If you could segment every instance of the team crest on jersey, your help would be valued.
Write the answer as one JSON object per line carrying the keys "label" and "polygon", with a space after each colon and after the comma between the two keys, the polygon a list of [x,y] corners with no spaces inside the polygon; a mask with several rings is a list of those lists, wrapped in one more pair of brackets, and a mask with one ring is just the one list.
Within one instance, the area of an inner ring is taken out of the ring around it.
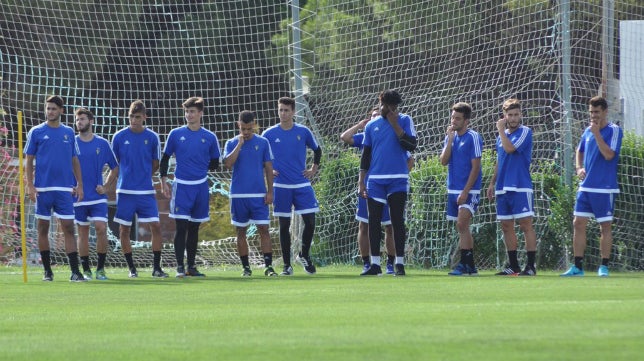
{"label": "team crest on jersey", "polygon": [[148,140],[146,140],[148,139],[144,140],[144,144],[147,145],[148,144]]}
{"label": "team crest on jersey", "polygon": [[186,140],[187,139],[183,136],[181,136],[180,141],[182,141],[182,142]]}
{"label": "team crest on jersey", "polygon": [[130,144],[129,140],[127,140],[123,143],[126,145],[129,145]]}
{"label": "team crest on jersey", "polygon": [[201,142],[204,143],[205,143],[205,139],[203,138],[201,138]]}
{"label": "team crest on jersey", "polygon": [[259,147],[258,145],[255,145],[255,149],[256,151],[260,148]]}
{"label": "team crest on jersey", "polygon": [[302,140],[301,139],[300,135],[297,135],[297,136],[298,141]]}
{"label": "team crest on jersey", "polygon": [[275,143],[280,143],[281,141],[278,137],[275,141]]}
{"label": "team crest on jersey", "polygon": [[97,156],[100,152],[100,148],[97,147],[96,150],[96,151]]}

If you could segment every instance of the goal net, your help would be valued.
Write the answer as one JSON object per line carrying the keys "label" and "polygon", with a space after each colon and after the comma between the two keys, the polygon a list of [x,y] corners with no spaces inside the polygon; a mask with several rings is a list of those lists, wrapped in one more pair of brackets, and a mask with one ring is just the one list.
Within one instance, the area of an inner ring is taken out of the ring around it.
{"label": "goal net", "polygon": [[[494,160],[495,125],[503,100],[513,96],[523,100],[523,122],[534,130],[533,168],[535,187],[536,228],[539,240],[539,263],[550,268],[561,268],[571,259],[572,205],[576,185],[570,170],[574,149],[588,120],[587,99],[603,93],[611,103],[610,116],[627,130],[639,130],[639,137],[630,132],[625,136],[620,169],[621,192],[616,201],[612,266],[628,269],[644,269],[643,210],[642,109],[635,106],[644,96],[637,41],[623,42],[644,37],[644,29],[636,25],[644,20],[644,5],[637,0],[598,1],[569,0],[570,10],[561,2],[539,0],[523,1],[391,1],[387,0],[301,1],[300,23],[292,24],[292,2],[122,1],[3,1],[0,13],[0,109],[2,120],[0,127],[0,261],[11,262],[20,256],[19,212],[25,212],[30,262],[38,263],[33,204],[27,202],[24,211],[19,208],[17,161],[17,135],[42,122],[45,96],[59,93],[66,101],[65,123],[73,127],[73,109],[86,106],[98,116],[94,132],[107,138],[128,124],[126,110],[132,100],[143,99],[150,111],[147,125],[160,134],[162,143],[171,129],[184,123],[181,102],[192,95],[207,99],[203,125],[216,133],[222,145],[237,133],[235,121],[240,110],[255,110],[261,130],[277,122],[276,98],[292,95],[294,30],[302,33],[296,48],[302,55],[302,71],[311,87],[301,117],[320,139],[324,156],[320,173],[314,184],[320,203],[313,256],[319,264],[354,262],[358,256],[355,213],[358,153],[340,143],[339,134],[365,117],[383,89],[396,88],[403,96],[402,111],[413,116],[419,138],[407,212],[408,262],[423,267],[449,267],[458,245],[454,224],[445,221],[445,169],[437,162],[449,118],[449,106],[458,101],[470,102],[475,110],[471,126],[485,139],[484,186],[489,182]],[[227,203],[230,173],[222,170],[211,175],[211,222],[202,225],[199,261],[204,265],[238,263]],[[495,218],[494,203],[483,199],[473,223],[477,262],[484,268],[500,267],[505,259],[505,249]],[[164,266],[173,266],[173,221],[167,217],[167,201],[159,197],[164,243]],[[133,241],[137,264],[151,265],[148,231],[140,226]],[[587,264],[596,265],[599,259],[599,227],[592,223],[588,235]],[[109,265],[124,266],[116,230],[111,223]],[[56,262],[66,263],[61,234],[53,221],[50,239]],[[251,257],[256,264],[262,263],[256,236],[251,233]],[[272,225],[275,259],[280,260],[276,224]],[[23,130],[16,127],[17,111],[25,113]]]}

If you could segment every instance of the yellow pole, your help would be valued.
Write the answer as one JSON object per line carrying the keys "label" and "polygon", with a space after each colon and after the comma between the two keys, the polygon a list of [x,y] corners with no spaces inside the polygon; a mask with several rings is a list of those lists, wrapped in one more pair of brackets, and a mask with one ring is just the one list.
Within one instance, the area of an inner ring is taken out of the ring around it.
{"label": "yellow pole", "polygon": [[23,115],[22,111],[18,111],[17,118],[18,116],[18,142],[19,164],[19,187],[20,211],[21,239],[23,281],[22,282],[27,283],[27,259],[28,251],[26,243],[25,207],[24,171],[23,160],[23,138],[22,125]]}

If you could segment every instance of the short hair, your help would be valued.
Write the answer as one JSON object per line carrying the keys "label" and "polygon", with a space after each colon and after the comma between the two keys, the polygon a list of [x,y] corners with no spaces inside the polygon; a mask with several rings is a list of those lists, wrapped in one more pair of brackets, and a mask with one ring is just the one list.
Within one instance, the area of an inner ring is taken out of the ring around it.
{"label": "short hair", "polygon": [[255,114],[251,111],[247,110],[243,110],[245,111],[240,112],[239,117],[239,121],[240,123],[249,124],[254,122],[255,120]]}
{"label": "short hair", "polygon": [[280,97],[278,100],[278,104],[281,104],[289,106],[294,110],[295,110],[295,101],[293,98],[287,97]]}
{"label": "short hair", "polygon": [[604,97],[600,96],[593,96],[589,101],[589,105],[593,107],[597,107],[598,106],[602,108],[602,110],[606,110],[608,108],[608,104],[606,99]]}
{"label": "short hair", "polygon": [[452,111],[462,113],[464,117],[464,118],[469,120],[471,117],[472,112],[472,108],[471,105],[465,102],[458,102],[452,106],[451,109]]}
{"label": "short hair", "polygon": [[130,115],[138,113],[141,113],[146,114],[147,112],[145,104],[142,100],[136,100],[131,103],[129,110]]}
{"label": "short hair", "polygon": [[520,100],[519,100],[515,98],[510,98],[505,101],[502,106],[502,111],[506,112],[510,110],[517,109],[521,110],[521,105]]}
{"label": "short hair", "polygon": [[64,103],[63,98],[57,95],[52,95],[46,98],[46,103],[53,103],[57,105],[58,107],[62,108],[64,107]]}
{"label": "short hair", "polygon": [[200,111],[203,111],[204,107],[204,99],[201,97],[191,97],[184,101],[182,105],[185,109],[190,108],[196,108]]}
{"label": "short hair", "polygon": [[402,98],[400,94],[396,91],[394,90],[386,90],[382,92],[381,92],[379,96],[379,100],[384,104],[390,105],[397,106],[401,103],[402,103]]}
{"label": "short hair", "polygon": [[89,120],[93,120],[94,119],[94,115],[89,109],[82,107],[80,107],[75,110],[75,116],[86,115]]}

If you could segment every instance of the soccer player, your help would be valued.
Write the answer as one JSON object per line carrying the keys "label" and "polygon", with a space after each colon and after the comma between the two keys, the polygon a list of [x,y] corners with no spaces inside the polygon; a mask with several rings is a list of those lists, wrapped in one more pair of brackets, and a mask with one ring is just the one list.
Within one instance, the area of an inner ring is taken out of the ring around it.
{"label": "soccer player", "polygon": [[[86,281],[79,269],[77,246],[75,236],[74,225],[73,192],[79,201],[83,200],[83,181],[78,157],[79,151],[73,129],[61,123],[61,118],[64,111],[64,102],[60,96],[51,96],[46,99],[45,106],[46,121],[31,128],[28,133],[24,151],[26,158],[26,193],[30,200],[36,204],[37,236],[44,272],[43,281],[53,281],[49,240],[49,231],[52,212],[59,219],[64,236],[65,248],[69,261],[71,272],[70,282],[81,282]],[[75,180],[77,185],[72,187]]]}
{"label": "soccer player", "polygon": [[153,268],[152,277],[159,278],[167,278],[168,274],[161,269],[161,259],[162,243],[158,209],[152,177],[159,168],[160,144],[158,135],[144,125],[147,116],[145,104],[140,99],[131,103],[129,110],[129,126],[118,131],[114,135],[112,141],[112,148],[119,164],[119,171],[117,185],[117,206],[114,221],[120,224],[119,233],[122,250],[129,268],[129,278],[137,278],[138,274],[133,260],[130,239],[131,225],[136,214],[140,223],[146,223],[150,226],[153,255]]}
{"label": "soccer player", "polygon": [[460,262],[449,274],[454,276],[471,275],[479,275],[474,263],[473,239],[470,228],[472,218],[478,207],[482,178],[481,161],[483,141],[478,132],[468,128],[471,119],[472,109],[468,103],[460,102],[453,105],[451,109],[451,122],[447,129],[443,149],[440,156],[441,165],[448,166],[447,189],[448,193],[447,200],[447,219],[456,222],[455,226],[459,236]]}
{"label": "soccer player", "polygon": [[[191,97],[182,104],[187,125],[173,129],[169,134],[165,146],[160,164],[161,188],[165,197],[171,197],[169,217],[174,218],[176,226],[174,240],[174,247],[177,266],[176,277],[181,278],[185,276],[206,277],[203,273],[199,272],[195,263],[198,244],[198,232],[201,223],[209,221],[209,201],[210,197],[207,179],[207,172],[216,170],[219,166],[220,151],[218,139],[214,133],[202,127],[201,123],[204,107],[204,100],[200,97]],[[171,195],[167,179],[169,160],[173,154],[176,158],[176,165]],[[187,271],[184,264],[184,250],[187,257]]]}
{"label": "soccer player", "polygon": [[[497,154],[497,162],[494,173],[487,190],[487,196],[489,200],[496,198],[497,219],[501,225],[509,263],[503,270],[496,274],[500,276],[536,276],[535,262],[537,242],[532,220],[534,215],[533,206],[533,186],[530,173],[530,167],[532,155],[532,130],[521,123],[521,102],[517,99],[508,99],[503,104],[503,118],[496,122],[498,133],[496,144]],[[525,239],[527,255],[527,262],[522,272],[520,268],[517,255],[518,239],[515,230],[516,219]]]}
{"label": "soccer player", "polygon": [[[89,241],[90,221],[94,224],[96,235],[96,245],[98,261],[95,276],[97,280],[107,280],[104,268],[108,247],[107,229],[108,213],[106,190],[114,186],[118,172],[118,164],[115,156],[107,140],[93,133],[94,114],[86,108],[78,108],[75,112],[75,123],[78,133],[76,139],[80,152],[78,156],[83,178],[83,199],[74,203],[75,222],[78,230],[79,253],[85,279],[92,280],[92,275],[89,259]],[[110,169],[104,185],[103,178],[103,170],[106,164]]]}
{"label": "soccer player", "polygon": [[574,264],[562,276],[584,276],[583,261],[586,245],[586,228],[590,217],[594,217],[600,226],[600,252],[602,260],[597,272],[598,276],[606,278],[609,274],[608,266],[612,245],[612,223],[614,211],[614,199],[619,190],[617,179],[617,170],[623,134],[622,129],[617,125],[608,121],[608,105],[606,99],[596,95],[589,102],[590,125],[586,128],[581,137],[576,153],[576,172],[580,182],[575,204],[573,224],[573,242]]}
{"label": "soccer player", "polygon": [[[274,156],[273,165],[273,175],[274,199],[273,215],[279,218],[280,242],[284,264],[281,275],[288,276],[293,275],[293,269],[291,265],[291,238],[290,234],[291,214],[292,209],[302,217],[304,223],[301,250],[295,259],[302,264],[306,273],[315,274],[316,268],[310,257],[310,249],[313,238],[315,226],[315,213],[319,212],[319,207],[310,180],[318,171],[322,153],[321,148],[311,131],[305,126],[294,122],[295,108],[295,99],[281,96],[278,100],[278,111],[280,122],[265,130],[262,135],[269,141]],[[312,167],[306,169],[307,148],[311,149],[314,154]]]}
{"label": "soccer player", "polygon": [[250,111],[242,111],[239,115],[239,119],[237,123],[240,133],[226,142],[224,150],[224,163],[227,168],[232,170],[232,176],[230,192],[231,223],[236,227],[237,235],[237,248],[243,269],[242,277],[250,277],[252,273],[249,261],[249,250],[247,240],[247,233],[248,225],[252,223],[256,225],[260,238],[260,243],[265,266],[264,272],[265,276],[278,276],[272,265],[272,246],[269,231],[269,206],[273,200],[273,157],[268,139],[254,134],[254,130],[256,126],[255,114]]}
{"label": "soccer player", "polygon": [[406,234],[404,219],[405,207],[409,188],[407,154],[416,148],[417,142],[413,120],[409,115],[398,113],[398,107],[402,100],[400,94],[394,90],[386,90],[379,94],[380,116],[368,122],[365,127],[358,186],[359,195],[367,199],[369,236],[371,256],[371,266],[362,272],[360,276],[380,276],[382,272],[380,262],[381,225],[383,208],[388,205],[392,225],[395,248],[395,276],[405,276],[404,257]]}
{"label": "soccer player", "polygon": [[[367,202],[365,198],[358,196],[358,201],[355,219],[359,222],[358,235],[357,235],[360,254],[363,262],[363,272],[368,270],[371,266],[370,253],[370,243],[368,233],[368,215]],[[358,132],[364,129],[366,125],[369,121],[377,118],[380,114],[379,107],[374,107],[369,113],[367,118],[362,120],[342,133],[340,139],[345,143],[362,151],[363,146],[364,132]],[[385,228],[385,242],[387,253],[386,274],[394,274],[395,248],[393,237],[393,232],[389,212],[389,207],[383,207],[382,224]],[[408,168],[412,170],[414,159],[408,151]]]}

